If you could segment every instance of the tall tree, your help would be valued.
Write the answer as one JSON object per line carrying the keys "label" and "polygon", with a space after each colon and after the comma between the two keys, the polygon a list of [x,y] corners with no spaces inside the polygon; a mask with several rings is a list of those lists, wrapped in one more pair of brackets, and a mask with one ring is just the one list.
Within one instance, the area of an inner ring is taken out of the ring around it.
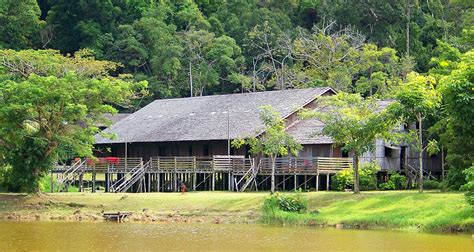
{"label": "tall tree", "polygon": [[445,131],[441,133],[441,144],[447,148],[447,159],[449,166],[449,170],[447,179],[448,183],[452,188],[457,190],[463,184],[465,176],[462,171],[472,166],[474,162],[474,50],[470,50],[461,56],[459,61],[454,69],[449,74],[439,78],[440,91],[443,97],[442,112],[443,119],[440,123]]}
{"label": "tall tree", "polygon": [[409,124],[414,122],[417,126],[414,132],[414,142],[413,146],[418,151],[419,171],[418,175],[419,183],[419,192],[423,192],[423,153],[426,148],[423,136],[423,123],[426,118],[437,111],[441,102],[441,95],[435,87],[436,81],[432,76],[423,76],[415,72],[413,72],[407,76],[407,81],[398,87],[395,97],[398,102],[391,105],[391,109],[396,115],[400,116],[403,121]]}
{"label": "tall tree", "polygon": [[396,120],[385,110],[379,108],[378,100],[372,97],[364,99],[358,94],[350,94],[342,92],[335,95],[320,98],[319,102],[320,110],[314,111],[307,111],[303,113],[303,117],[311,117],[319,119],[324,125],[323,129],[321,133],[332,138],[335,144],[342,147],[342,149],[352,154],[353,158],[354,180],[354,193],[358,194],[360,190],[359,183],[359,160],[361,155],[375,148],[375,140],[379,138],[385,138],[390,131],[394,129]]}
{"label": "tall tree", "polygon": [[58,49],[63,53],[73,53],[82,48],[89,48],[93,49],[100,55],[103,53],[101,51],[103,39],[107,40],[107,34],[114,33],[116,28],[115,15],[116,10],[111,0],[93,0],[89,1],[83,0],[74,1],[62,0],[51,0],[49,3],[51,7],[46,18],[46,22],[53,27],[51,44],[52,48]]}
{"label": "tall tree", "polygon": [[38,41],[40,29],[44,24],[44,22],[40,20],[40,10],[35,0],[0,0],[0,48],[7,48],[19,50],[35,47],[35,42]]}
{"label": "tall tree", "polygon": [[[65,152],[73,153],[78,156],[92,156],[92,150],[94,142],[94,135],[99,133],[98,122],[109,123],[103,117],[103,113],[116,113],[114,106],[125,106],[141,90],[146,87],[146,82],[135,83],[122,79],[109,76],[107,70],[96,76],[94,73],[78,74],[84,71],[86,61],[82,61],[73,65],[76,72],[68,71],[64,73],[60,70],[53,70],[53,73],[43,73],[40,67],[26,76],[9,65],[3,65],[1,69],[3,80],[0,84],[0,151],[1,163],[9,164],[12,168],[10,176],[13,176],[15,183],[9,186],[11,191],[18,191],[37,192],[39,180],[51,167],[56,160],[70,157],[62,156]],[[9,54],[21,54],[23,64],[30,66],[59,67],[37,59],[36,51],[8,52]],[[56,53],[48,55],[50,60],[57,62],[71,62],[75,60]],[[102,62],[95,63],[94,59],[89,58],[90,66],[100,66]]]}
{"label": "tall tree", "polygon": [[269,106],[262,106],[260,112],[260,118],[264,126],[262,135],[254,137],[250,137],[245,139],[237,139],[232,142],[233,147],[239,148],[247,144],[250,148],[250,152],[254,154],[262,154],[270,157],[272,166],[271,179],[271,193],[275,193],[275,174],[276,158],[279,156],[297,155],[297,152],[303,147],[285,132],[285,122],[279,113]]}

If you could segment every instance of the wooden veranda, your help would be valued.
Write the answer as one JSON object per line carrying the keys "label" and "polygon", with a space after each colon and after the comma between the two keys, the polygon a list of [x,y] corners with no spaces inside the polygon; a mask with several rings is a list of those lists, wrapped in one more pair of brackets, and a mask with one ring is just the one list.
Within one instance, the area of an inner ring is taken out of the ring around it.
{"label": "wooden veranda", "polygon": [[[218,156],[208,157],[185,156],[165,157],[151,157],[148,161],[141,158],[123,158],[77,159],[69,165],[57,166],[51,171],[51,175],[56,177],[59,184],[54,191],[61,191],[72,185],[77,186],[81,192],[87,188],[91,188],[91,192],[95,192],[99,186],[106,192],[176,192],[181,190],[183,185],[189,190],[193,191],[220,190],[236,191],[257,190],[270,190],[270,181],[272,169],[272,164],[270,158],[252,158],[241,156]],[[277,190],[296,190],[300,188],[304,190],[329,190],[331,175],[351,167],[353,160],[349,158],[315,157],[311,158],[282,157],[275,160],[275,177]],[[52,192],[54,190],[52,178]]]}

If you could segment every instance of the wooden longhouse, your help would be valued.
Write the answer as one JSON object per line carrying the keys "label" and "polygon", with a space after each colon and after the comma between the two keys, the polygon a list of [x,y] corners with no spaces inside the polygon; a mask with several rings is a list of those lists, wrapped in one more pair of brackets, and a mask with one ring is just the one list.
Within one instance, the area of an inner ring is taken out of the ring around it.
{"label": "wooden longhouse", "polygon": [[[86,160],[79,160],[67,167],[58,168],[55,172],[59,174],[60,180],[63,184],[78,183],[82,186],[85,174],[91,174],[94,188],[97,174],[104,174],[105,191],[121,192],[128,191],[178,191],[183,184],[190,190],[221,190],[242,191],[251,189],[256,190],[269,190],[271,167],[269,159],[264,157],[250,157],[247,148],[236,149],[231,147],[231,140],[260,134],[264,128],[258,114],[261,106],[272,106],[285,119],[287,132],[303,145],[303,150],[299,152],[298,157],[281,157],[277,159],[276,172],[277,190],[287,190],[301,188],[307,190],[329,190],[331,176],[342,169],[348,169],[353,160],[338,147],[334,147],[331,138],[319,134],[324,125],[316,119],[301,120],[297,113],[303,109],[317,109],[317,98],[335,93],[330,87],[316,88],[221,95],[157,100],[134,113],[116,122],[103,132],[115,134],[115,138],[111,139],[98,136],[96,142],[98,161]],[[401,169],[401,163],[405,162],[401,156],[401,148],[388,145],[382,141],[377,141],[377,150],[364,156],[366,161],[375,160],[382,165],[382,169]],[[380,154],[380,149],[384,150],[389,147],[393,154],[389,157]],[[115,157],[112,161],[104,157]]]}

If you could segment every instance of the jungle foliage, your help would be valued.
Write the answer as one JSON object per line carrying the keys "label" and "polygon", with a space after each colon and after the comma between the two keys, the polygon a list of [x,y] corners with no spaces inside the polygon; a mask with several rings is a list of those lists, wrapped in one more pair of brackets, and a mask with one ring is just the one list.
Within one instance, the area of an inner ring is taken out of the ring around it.
{"label": "jungle foliage", "polygon": [[[97,129],[74,127],[79,123],[97,119],[99,112],[134,111],[147,104],[153,99],[324,86],[369,99],[395,99],[394,112],[407,123],[418,123],[418,134],[412,145],[422,151],[446,156],[447,181],[449,188],[458,190],[466,181],[465,169],[474,164],[474,63],[474,6],[472,1],[462,0],[395,1],[329,0],[162,0],[158,1],[144,0],[0,0],[0,104],[0,165],[28,167],[32,163],[41,161],[45,166],[35,167],[33,171],[19,171],[33,176],[24,178],[26,183],[43,171],[57,158],[66,158],[74,152],[81,155],[90,153],[91,140]],[[136,96],[146,84],[149,95]],[[49,124],[57,125],[53,130],[42,126]],[[14,190],[33,189],[21,187]]]}

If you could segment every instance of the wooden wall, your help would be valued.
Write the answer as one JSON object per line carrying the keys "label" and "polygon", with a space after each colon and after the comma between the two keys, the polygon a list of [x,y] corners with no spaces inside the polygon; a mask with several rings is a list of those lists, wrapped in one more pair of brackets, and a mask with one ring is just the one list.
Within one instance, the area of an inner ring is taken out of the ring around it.
{"label": "wooden wall", "polygon": [[[127,143],[127,157],[141,157],[146,160],[153,156],[195,156],[200,157],[218,155],[227,155],[228,151],[227,142],[226,140],[222,140],[218,141],[201,141],[179,142],[142,143]],[[125,143],[120,144],[102,145],[97,145],[96,147],[103,150],[102,152],[96,152],[96,155],[101,157],[108,156],[125,157]],[[249,155],[246,152],[246,148],[242,148],[237,150],[235,148],[231,148],[231,155]],[[110,152],[104,150],[110,148]]]}

